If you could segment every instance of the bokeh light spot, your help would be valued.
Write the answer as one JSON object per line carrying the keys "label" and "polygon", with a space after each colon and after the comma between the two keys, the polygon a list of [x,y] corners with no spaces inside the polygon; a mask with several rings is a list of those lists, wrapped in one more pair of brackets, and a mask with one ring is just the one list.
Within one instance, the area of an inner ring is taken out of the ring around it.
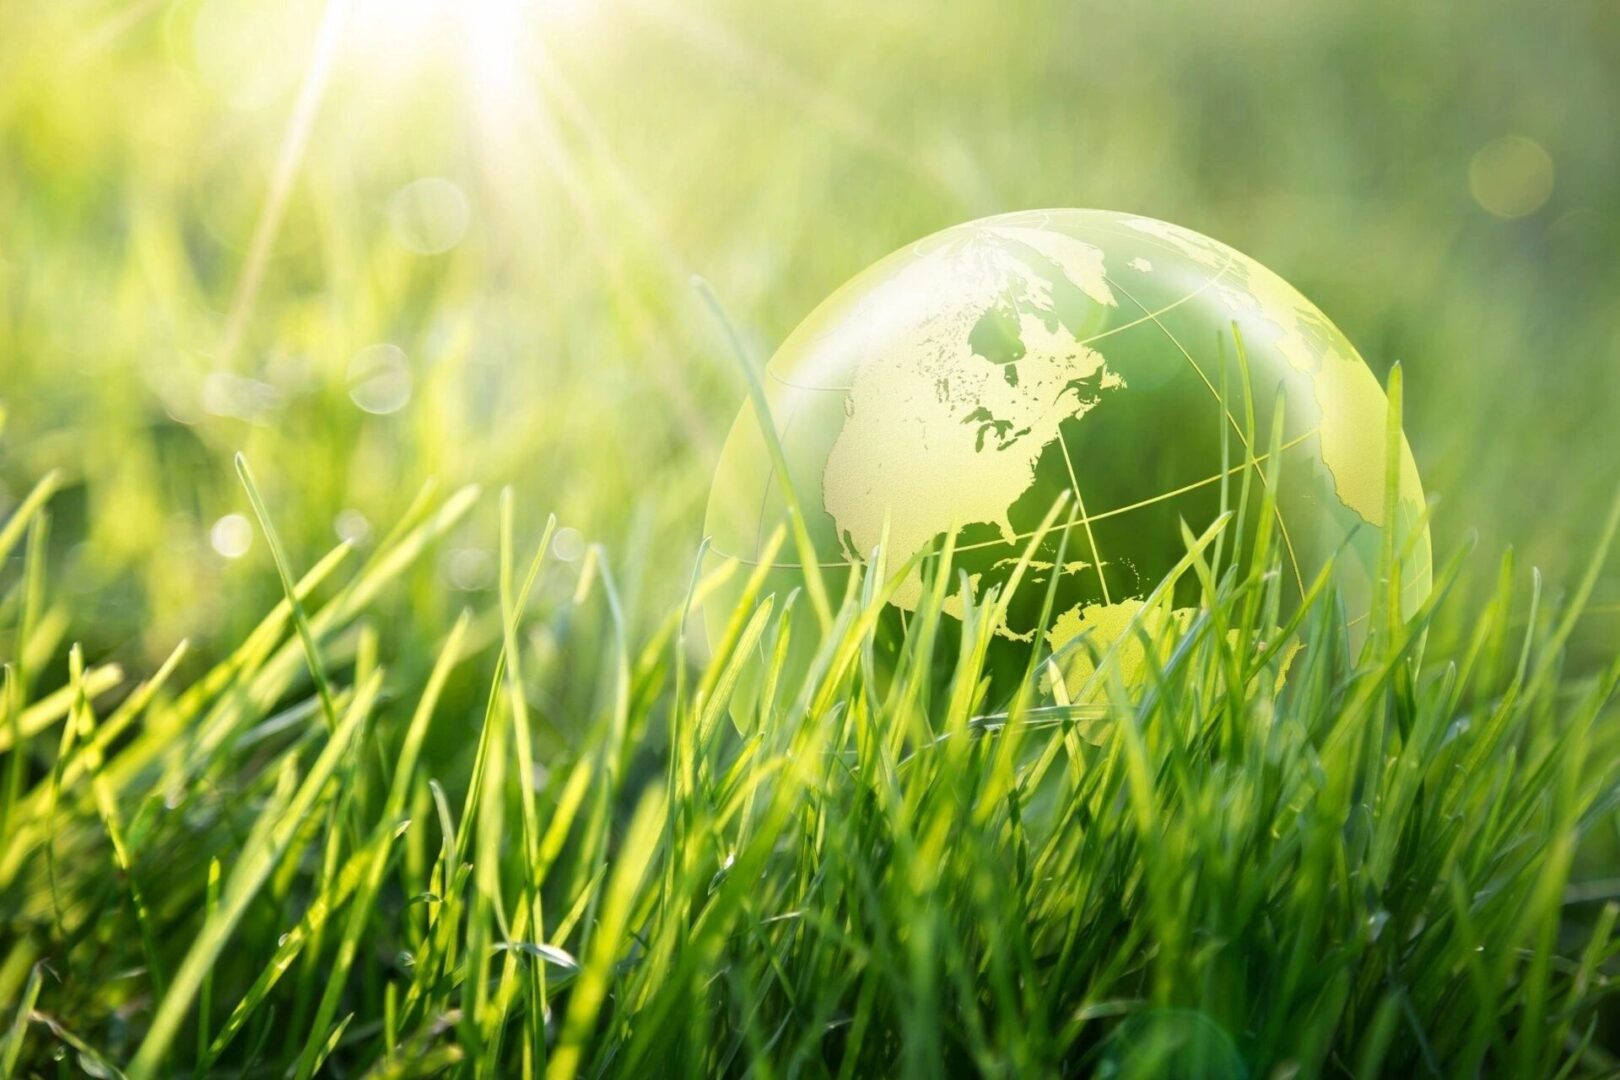
{"label": "bokeh light spot", "polygon": [[201,398],[204,409],[212,415],[233,418],[251,422],[282,407],[285,398],[280,390],[271,384],[225,372],[213,372],[205,377],[202,384]]}
{"label": "bokeh light spot", "polygon": [[1496,138],[1482,146],[1473,156],[1469,169],[1469,189],[1478,204],[1492,215],[1509,219],[1527,216],[1544,206],[1553,191],[1555,170],[1552,158],[1538,142],[1525,136],[1514,134]]}
{"label": "bokeh light spot", "polygon": [[353,545],[359,545],[369,539],[372,533],[372,526],[364,514],[354,508],[347,508],[339,512],[334,521],[334,531],[340,539]]}
{"label": "bokeh light spot", "polygon": [[446,566],[446,571],[451,583],[456,589],[464,591],[476,591],[486,588],[493,578],[494,564],[489,552],[480,548],[462,548],[450,552]]}
{"label": "bokeh light spot", "polygon": [[308,55],[320,15],[320,5],[312,0],[290,0],[272,5],[249,0],[203,0],[192,24],[195,69],[205,85],[235,109],[250,111],[271,105],[291,94],[308,63]]}
{"label": "bokeh light spot", "polygon": [[575,528],[566,526],[559,529],[552,540],[552,554],[562,562],[575,562],[584,554],[585,544],[582,534]]}
{"label": "bokeh light spot", "polygon": [[387,415],[401,410],[410,401],[413,380],[406,355],[398,346],[385,343],[369,346],[357,353],[350,361],[347,372],[350,398],[361,410],[377,415]]}
{"label": "bokeh light spot", "polygon": [[220,517],[212,526],[210,532],[210,542],[215,551],[224,558],[235,559],[242,557],[250,550],[253,538],[253,527],[243,514],[231,513]]}
{"label": "bokeh light spot", "polygon": [[427,177],[406,184],[395,193],[390,203],[390,220],[394,234],[401,244],[416,253],[426,255],[442,253],[458,245],[465,236],[470,218],[470,205],[460,187],[448,180],[438,177]]}

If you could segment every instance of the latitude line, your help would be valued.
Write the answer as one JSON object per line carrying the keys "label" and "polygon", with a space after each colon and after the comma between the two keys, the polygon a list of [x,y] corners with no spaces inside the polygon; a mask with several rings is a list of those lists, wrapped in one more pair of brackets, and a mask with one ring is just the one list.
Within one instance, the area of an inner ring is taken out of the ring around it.
{"label": "latitude line", "polygon": [[[1268,452],[1232,466],[1214,475],[1183,485],[1178,488],[1125,505],[1075,519],[1074,525],[1085,525],[1091,522],[1105,520],[1172,499],[1218,482],[1224,477],[1238,474],[1247,469],[1257,467],[1272,455]],[[1033,538],[1035,531],[1015,534],[1010,540],[981,541],[957,546],[955,552],[980,550],[1006,543],[1012,543]],[[1318,435],[1320,428],[1313,428],[1278,446],[1279,455]],[[742,565],[759,565],[758,561],[731,555],[711,545],[709,550],[721,558],[735,558]],[[778,569],[803,569],[805,564],[795,562],[779,562],[770,564]],[[850,566],[848,561],[817,563],[818,568],[835,569]],[[1054,535],[1068,530],[1072,525],[1064,524],[1050,530]]]}
{"label": "latitude line", "polygon": [[[1179,340],[1160,320],[1157,313],[1152,313],[1149,317],[1171,341],[1198,375],[1214,398],[1256,467],[1256,473],[1262,485],[1269,490],[1270,485],[1264,473],[1259,468],[1246,434],[1227,408],[1224,400],[1208,377]],[[1302,574],[1294,547],[1280,508],[1274,502],[1273,509],[1279,531],[1284,541],[1301,596],[1305,591]],[[1144,311],[1148,310],[1130,292],[1105,275],[1105,281],[1117,289]]]}
{"label": "latitude line", "polygon": [[1212,287],[1226,275],[1232,264],[1229,260],[1219,271],[1210,276],[1197,288],[1157,310],[1151,312],[1123,287],[1116,284],[1105,272],[1103,280],[1123,293],[1145,313],[1142,317],[1110,328],[1086,338],[1077,340],[1077,344],[1084,346],[1108,336],[1124,331],[1151,319],[1156,322],[1160,316],[1194,299]]}

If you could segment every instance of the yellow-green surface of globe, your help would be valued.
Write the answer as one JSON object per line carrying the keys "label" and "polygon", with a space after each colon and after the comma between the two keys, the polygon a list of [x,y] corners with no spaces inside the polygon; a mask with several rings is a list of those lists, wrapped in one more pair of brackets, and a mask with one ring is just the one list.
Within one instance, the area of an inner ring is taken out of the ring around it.
{"label": "yellow-green surface of globe", "polygon": [[[781,346],[763,375],[769,409],[828,591],[836,599],[851,570],[869,560],[886,532],[889,566],[954,541],[952,564],[976,599],[1005,584],[1054,502],[1069,491],[1075,503],[1039,545],[996,634],[1009,656],[1063,647],[1084,633],[1104,647],[1143,609],[1144,600],[1187,551],[1182,521],[1197,535],[1233,505],[1247,477],[1252,507],[1268,484],[1285,596],[1295,601],[1329,563],[1350,621],[1370,607],[1386,529],[1396,528],[1407,556],[1401,603],[1408,615],[1430,590],[1430,554],[1417,469],[1402,439],[1393,522],[1386,519],[1387,402],[1383,387],[1347,339],[1320,310],[1276,274],[1224,244],[1172,224],[1119,212],[1047,209],[982,219],[938,232],[875,263],[821,304]],[[721,452],[707,513],[711,557],[757,566],[789,503],[755,409],[744,405]],[[805,583],[803,563],[790,542],[772,556],[764,591],[782,596]],[[922,599],[925,572],[919,569],[892,594],[892,621],[900,627]],[[722,631],[744,574],[705,608],[711,640]],[[1196,608],[1198,582],[1187,574],[1167,606],[1179,617]],[[964,599],[953,589],[944,617],[961,619]],[[1041,608],[1055,576],[1055,607],[1043,623]]]}

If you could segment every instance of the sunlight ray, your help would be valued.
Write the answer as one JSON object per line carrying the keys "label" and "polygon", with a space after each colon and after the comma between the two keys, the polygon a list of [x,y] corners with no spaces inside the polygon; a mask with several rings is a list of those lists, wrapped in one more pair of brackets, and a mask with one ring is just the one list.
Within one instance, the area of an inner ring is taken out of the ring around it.
{"label": "sunlight ray", "polygon": [[261,287],[269,256],[282,222],[337,55],[340,43],[354,0],[327,0],[316,36],[313,52],[280,145],[265,200],[258,218],[244,266],[230,306],[220,357],[222,367],[233,366]]}

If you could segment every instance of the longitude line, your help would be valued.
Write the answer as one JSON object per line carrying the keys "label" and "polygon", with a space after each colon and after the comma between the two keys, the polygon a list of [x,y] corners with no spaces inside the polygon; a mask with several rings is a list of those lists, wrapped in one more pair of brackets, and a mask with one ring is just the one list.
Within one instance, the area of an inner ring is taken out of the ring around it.
{"label": "longitude line", "polygon": [[1101,586],[1105,605],[1112,603],[1106,580],[1103,558],[1098,547],[1084,500],[1075,472],[1073,463],[1066,440],[1060,427],[1058,431],[1058,437],[1073,490],[1084,526]]}
{"label": "longitude line", "polygon": [[[1152,320],[1177,348],[1214,397],[1245,448],[1251,461],[1255,463],[1256,472],[1263,486],[1270,487],[1265,475],[1258,467],[1253,451],[1241,426],[1227,408],[1219,393],[1182,343],[1160,320],[1157,314],[1151,314]],[[1305,590],[1302,574],[1294,547],[1280,508],[1274,505],[1274,512],[1279,530],[1289,554],[1291,566],[1296,578],[1296,583],[1303,596]],[[1112,287],[1117,288],[1143,311],[1149,310],[1127,290],[1110,279],[1106,279]]]}

